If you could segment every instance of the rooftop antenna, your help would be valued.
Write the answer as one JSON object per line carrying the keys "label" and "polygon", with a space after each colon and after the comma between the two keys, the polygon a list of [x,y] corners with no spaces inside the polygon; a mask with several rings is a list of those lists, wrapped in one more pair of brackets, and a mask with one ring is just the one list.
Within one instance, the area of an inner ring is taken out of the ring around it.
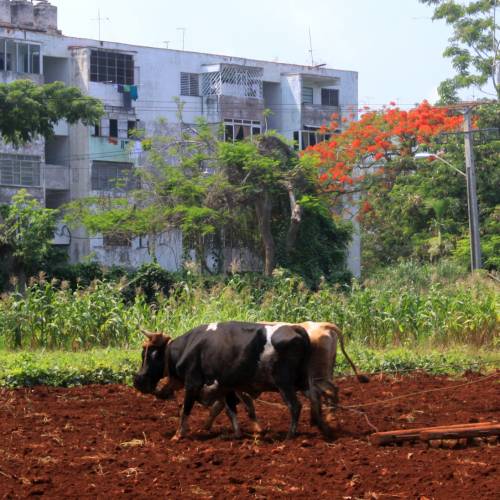
{"label": "rooftop antenna", "polygon": [[311,59],[311,66],[314,66],[314,62],[313,49],[311,31],[310,26],[308,29],[309,38],[309,42],[310,48],[309,50]]}
{"label": "rooftop antenna", "polygon": [[185,37],[186,29],[185,27],[181,27],[176,29],[179,31],[182,31],[182,49],[184,52],[185,46]]}
{"label": "rooftop antenna", "polygon": [[105,18],[101,17],[101,13],[99,8],[98,10],[98,17],[94,19],[91,20],[93,21],[97,21],[98,23],[98,40],[101,41],[101,27],[102,23],[107,21],[108,23],[110,20],[110,18],[106,17]]}

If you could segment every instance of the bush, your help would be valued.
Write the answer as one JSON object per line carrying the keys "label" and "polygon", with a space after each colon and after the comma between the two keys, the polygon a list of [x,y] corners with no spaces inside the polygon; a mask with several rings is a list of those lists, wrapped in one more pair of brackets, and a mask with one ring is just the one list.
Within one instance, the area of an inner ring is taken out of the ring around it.
{"label": "bush", "polygon": [[138,270],[133,273],[129,274],[129,281],[126,288],[123,291],[125,297],[129,302],[135,298],[137,289],[143,294],[148,303],[152,303],[159,292],[164,295],[168,295],[170,290],[174,283],[174,279],[172,274],[163,268],[157,263],[150,263],[148,264],[143,264]]}

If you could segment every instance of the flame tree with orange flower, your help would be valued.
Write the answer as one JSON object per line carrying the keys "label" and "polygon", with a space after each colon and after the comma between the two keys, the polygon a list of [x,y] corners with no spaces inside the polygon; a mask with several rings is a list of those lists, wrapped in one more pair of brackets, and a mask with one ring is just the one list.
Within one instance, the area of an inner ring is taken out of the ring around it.
{"label": "flame tree with orange flower", "polygon": [[[379,111],[364,110],[358,122],[348,123],[342,132],[308,150],[304,156],[304,161],[315,162],[321,188],[335,199],[341,195],[352,204],[351,193],[358,193],[359,209],[363,239],[363,265],[365,269],[391,264],[404,257],[433,261],[451,255],[467,264],[468,236],[466,185],[462,176],[441,162],[415,162],[413,156],[417,146],[422,145],[432,151],[436,151],[435,137],[444,132],[446,157],[458,169],[464,169],[463,135],[453,136],[454,132],[462,128],[462,117],[451,109],[432,106],[425,102],[413,109],[406,111],[397,108],[394,103]],[[495,235],[500,211],[500,192],[498,188],[500,181],[500,142],[497,134],[483,138],[475,146],[481,226],[482,230],[481,242],[486,267],[492,269],[499,268],[500,237]],[[500,128],[500,108],[496,103],[488,102],[476,109],[478,128]],[[322,130],[328,134],[339,126],[336,119]]]}
{"label": "flame tree with orange flower", "polygon": [[[359,190],[359,185],[369,177],[384,177],[387,181],[404,168],[408,159],[413,166],[413,154],[418,144],[429,144],[440,133],[457,131],[463,123],[463,117],[445,108],[432,106],[425,101],[417,107],[408,111],[400,109],[393,104],[381,111],[371,111],[366,108],[358,121],[351,121],[341,133],[332,135],[330,139],[308,148],[305,153],[314,157],[319,170],[319,179],[325,191],[342,194]],[[334,133],[340,125],[334,114],[331,123],[320,130],[324,134]]]}

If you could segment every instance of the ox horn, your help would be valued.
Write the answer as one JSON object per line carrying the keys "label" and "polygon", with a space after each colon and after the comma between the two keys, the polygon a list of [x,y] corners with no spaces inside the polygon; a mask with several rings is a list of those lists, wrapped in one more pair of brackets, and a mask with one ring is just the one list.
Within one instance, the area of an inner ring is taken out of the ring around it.
{"label": "ox horn", "polygon": [[152,340],[155,335],[155,333],[141,328],[140,330],[148,339]]}

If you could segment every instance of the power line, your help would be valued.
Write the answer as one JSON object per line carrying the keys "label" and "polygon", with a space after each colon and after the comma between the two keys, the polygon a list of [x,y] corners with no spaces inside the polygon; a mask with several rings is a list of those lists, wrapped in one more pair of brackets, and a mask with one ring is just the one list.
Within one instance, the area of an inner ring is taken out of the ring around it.
{"label": "power line", "polygon": [[[361,102],[350,104],[344,104],[337,106],[323,106],[348,110],[369,111],[365,108],[381,107],[382,108],[416,107],[426,99],[420,102],[404,103],[397,103],[393,105],[386,103]],[[134,111],[138,109],[151,110],[159,110],[170,109],[175,111],[179,111],[179,101],[175,99],[147,99],[139,98],[137,102],[142,103],[155,103],[168,105],[172,106],[153,106],[149,108],[132,107],[127,111]],[[105,106],[122,108],[124,103],[120,100],[115,102],[105,102],[96,97],[90,96],[86,96],[70,98],[64,97],[47,96],[40,99],[50,101],[52,100],[69,102],[78,101],[87,101],[94,99],[101,101]],[[446,105],[430,105],[434,108],[441,109],[461,109],[468,105],[480,106],[489,105],[499,105],[496,101],[489,100],[485,101],[474,101],[462,103],[454,103]],[[264,103],[268,107],[287,107],[298,108],[307,103]],[[199,105],[186,101],[180,100],[181,108],[191,107],[196,110],[199,110]],[[216,97],[218,96],[179,96],[179,100],[185,97],[193,98]],[[242,106],[232,105],[224,109],[236,109],[240,110]],[[310,104],[314,107],[324,107],[320,104]],[[245,96],[250,98],[253,96]]]}

